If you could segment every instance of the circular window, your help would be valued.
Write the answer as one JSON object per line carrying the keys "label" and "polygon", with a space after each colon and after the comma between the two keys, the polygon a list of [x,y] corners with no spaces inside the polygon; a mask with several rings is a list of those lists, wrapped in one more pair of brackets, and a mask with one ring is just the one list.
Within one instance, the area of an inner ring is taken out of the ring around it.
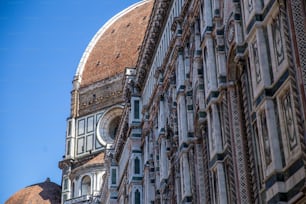
{"label": "circular window", "polygon": [[116,107],[106,112],[99,120],[97,128],[97,138],[99,142],[103,145],[112,144],[115,138],[117,132],[121,117],[122,113],[122,108]]}

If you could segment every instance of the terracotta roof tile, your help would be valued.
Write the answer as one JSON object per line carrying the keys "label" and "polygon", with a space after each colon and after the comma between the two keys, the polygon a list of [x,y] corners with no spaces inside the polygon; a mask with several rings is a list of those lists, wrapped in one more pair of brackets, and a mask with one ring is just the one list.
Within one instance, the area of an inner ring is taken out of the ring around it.
{"label": "terracotta roof tile", "polygon": [[6,201],[5,204],[29,204],[27,203],[36,204],[59,204],[61,200],[61,187],[58,185],[52,182],[49,181],[51,180],[46,180],[45,182],[29,186],[17,192]]}
{"label": "terracotta roof tile", "polygon": [[100,164],[104,163],[104,153],[102,152],[100,153],[96,156],[84,164],[84,166],[92,165],[96,164]]}
{"label": "terracotta roof tile", "polygon": [[148,1],[148,2],[140,5],[129,11],[112,23],[95,44],[91,52],[90,52],[83,71],[82,76],[81,86],[85,86],[117,74],[118,73],[122,73],[126,67],[135,67],[139,51],[141,45],[151,12],[153,1]]}

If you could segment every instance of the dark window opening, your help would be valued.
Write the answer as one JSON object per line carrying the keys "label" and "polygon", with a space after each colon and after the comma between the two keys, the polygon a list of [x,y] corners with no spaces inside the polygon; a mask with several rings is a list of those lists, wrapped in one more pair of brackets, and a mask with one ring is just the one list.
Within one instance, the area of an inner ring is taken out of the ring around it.
{"label": "dark window opening", "polygon": [[135,204],[140,204],[140,193],[138,189],[135,191]]}
{"label": "dark window opening", "polygon": [[115,138],[118,128],[120,121],[120,117],[119,116],[115,117],[110,123],[109,128],[109,134],[110,138],[115,139]]}
{"label": "dark window opening", "polygon": [[136,174],[140,174],[140,161],[138,157],[136,157],[134,161],[134,173]]}
{"label": "dark window opening", "polygon": [[140,117],[140,113],[139,100],[135,100],[134,103],[134,117],[135,119],[139,119]]}

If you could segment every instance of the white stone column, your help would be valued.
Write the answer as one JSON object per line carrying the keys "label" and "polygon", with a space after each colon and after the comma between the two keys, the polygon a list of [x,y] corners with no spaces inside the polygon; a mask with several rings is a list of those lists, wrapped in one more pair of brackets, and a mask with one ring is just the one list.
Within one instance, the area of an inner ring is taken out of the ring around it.
{"label": "white stone column", "polygon": [[269,63],[270,64],[268,56],[269,56],[268,49],[268,45],[266,42],[265,35],[264,31],[262,27],[257,27],[256,30],[256,39],[258,48],[259,66],[260,64],[261,76],[263,81],[263,85],[265,86],[269,86],[271,83],[270,67]]}
{"label": "white stone column", "polygon": [[209,156],[210,158],[208,159],[212,159],[215,153],[214,153],[215,151],[215,147],[216,149],[214,140],[215,138],[213,136],[213,132],[212,125],[213,127],[212,115],[210,111],[207,111],[207,118],[208,134],[208,138],[209,152],[210,152]]}
{"label": "white stone column", "polygon": [[167,179],[167,174],[168,170],[167,172],[168,166],[166,148],[166,139],[163,137],[162,136],[160,143],[160,171],[161,169],[160,174],[161,174],[160,177],[160,181],[165,180],[163,179]]}
{"label": "white stone column", "polygon": [[218,193],[220,204],[227,204],[227,192],[225,192],[229,189],[226,189],[226,183],[224,169],[223,163],[217,163],[216,167],[217,171],[218,185],[218,189],[219,195]]}
{"label": "white stone column", "polygon": [[75,153],[77,152],[76,137],[76,127],[77,127],[75,118],[72,118],[71,121],[71,138],[70,142],[71,140],[70,149],[70,156],[73,160],[75,157]]}
{"label": "white stone column", "polygon": [[97,185],[98,187],[97,182],[97,173],[96,172],[92,174],[94,175],[92,176],[93,180],[93,186],[92,193],[94,194],[98,193],[98,189]]}
{"label": "white stone column", "polygon": [[[192,86],[193,84],[193,90],[196,91],[196,101],[192,102],[195,103],[199,102],[198,104],[200,111],[204,111],[205,106],[204,105],[204,92],[203,67],[201,56],[202,52],[201,47],[200,48],[201,44],[200,31],[198,23],[195,23],[195,53],[193,63],[193,81]],[[199,72],[201,69],[203,73],[201,74],[199,74]],[[197,87],[194,86],[199,86]]]}
{"label": "white stone column", "polygon": [[149,196],[150,192],[149,191],[149,184],[150,186],[149,181],[150,181],[149,178],[149,166],[147,165],[145,165],[144,172],[144,184],[143,188],[144,196],[144,203],[150,203]]}
{"label": "white stone column", "polygon": [[184,92],[184,89],[182,89],[184,86],[185,72],[184,68],[183,53],[181,52],[179,52],[178,60],[177,75],[177,93],[178,91],[177,100],[177,106],[178,120],[179,140],[179,144],[181,145],[182,143],[187,141],[187,117],[186,104]]}
{"label": "white stone column", "polygon": [[185,97],[182,92],[178,97],[178,111],[179,115],[178,116],[179,130],[180,140],[179,142],[180,146],[184,143],[186,143],[188,139],[187,136],[187,117],[186,104]]}
{"label": "white stone column", "polygon": [[200,203],[204,204],[205,202],[206,197],[205,192],[205,188],[204,167],[203,169],[204,161],[203,148],[201,144],[195,144],[196,158],[197,163],[196,168],[197,187],[198,189],[199,194],[198,197],[199,203]]}
{"label": "white stone column", "polygon": [[158,124],[159,134],[163,132],[164,132],[165,124],[165,108],[163,96],[160,96],[159,107]]}
{"label": "white stone column", "polygon": [[191,187],[190,172],[189,163],[187,155],[187,152],[182,152],[182,154],[180,158],[181,164],[181,174],[183,179],[181,181],[182,185],[182,199],[186,198],[187,197],[191,197]]}
{"label": "white stone column", "polygon": [[217,89],[217,80],[216,76],[217,72],[216,67],[216,61],[215,57],[214,44],[213,39],[211,35],[207,35],[206,38],[206,44],[207,54],[206,63],[207,67],[207,72],[209,79],[210,85],[209,83],[210,90],[208,91],[213,91]]}
{"label": "white stone column", "polygon": [[183,52],[181,49],[178,54],[178,65],[176,71],[177,77],[176,75],[177,84],[176,82],[177,89],[179,89],[184,85],[185,75],[185,69],[183,56]]}
{"label": "white stone column", "polygon": [[216,104],[212,104],[211,106],[212,110],[212,136],[214,139],[215,145],[214,143],[215,148],[215,152],[218,153],[222,153],[223,151],[222,143],[221,130],[220,118],[219,117],[218,108]]}
{"label": "white stone column", "polygon": [[[243,30],[241,23],[242,23],[241,20],[236,20],[234,21],[235,29],[235,41],[237,45],[241,45],[244,41]],[[234,14],[236,14],[241,15],[241,10],[240,3],[235,3]]]}
{"label": "white stone column", "polygon": [[225,50],[224,34],[220,35],[217,35],[216,40],[217,38],[217,44],[220,48],[224,48],[222,49],[218,49],[216,58],[217,60],[218,70],[217,74],[218,78],[221,76],[225,77],[226,75],[227,70],[226,69],[226,59]]}
{"label": "white stone column", "polygon": [[204,0],[204,7],[203,5],[204,11],[204,21],[205,25],[204,25],[206,29],[206,26],[210,26],[211,28],[212,24],[212,9],[211,9],[212,7],[211,0]]}
{"label": "white stone column", "polygon": [[280,143],[279,139],[277,126],[276,122],[277,120],[275,114],[275,108],[276,108],[272,100],[268,99],[266,99],[265,106],[266,119],[268,132],[270,143],[271,153],[272,159],[273,169],[270,170],[274,172],[276,170],[282,169],[282,163],[281,154]]}
{"label": "white stone column", "polygon": [[223,51],[219,51],[218,54],[218,58],[217,56],[219,70],[218,71],[218,76],[226,76],[226,59],[225,52]]}

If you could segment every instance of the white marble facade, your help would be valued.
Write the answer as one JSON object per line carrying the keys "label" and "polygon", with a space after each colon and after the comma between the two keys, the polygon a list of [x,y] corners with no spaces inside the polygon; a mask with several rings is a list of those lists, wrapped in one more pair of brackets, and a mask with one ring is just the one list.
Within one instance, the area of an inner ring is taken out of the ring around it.
{"label": "white marble facade", "polygon": [[[306,67],[301,56],[305,56],[306,40],[298,42],[298,38],[306,37],[305,12],[305,2],[301,0],[294,1],[258,0],[243,1],[239,0],[155,0],[153,9],[137,63],[136,68],[127,68],[123,80],[123,92],[125,101],[120,110],[120,124],[113,138],[113,145],[105,151],[105,173],[101,184],[100,203],[148,204],[153,203],[202,203],[212,204],[241,203],[305,203],[305,165],[306,161],[305,152],[305,109],[305,80]],[[298,1],[302,7],[299,17],[294,9]],[[77,144],[77,140],[71,140],[72,147]]]}

